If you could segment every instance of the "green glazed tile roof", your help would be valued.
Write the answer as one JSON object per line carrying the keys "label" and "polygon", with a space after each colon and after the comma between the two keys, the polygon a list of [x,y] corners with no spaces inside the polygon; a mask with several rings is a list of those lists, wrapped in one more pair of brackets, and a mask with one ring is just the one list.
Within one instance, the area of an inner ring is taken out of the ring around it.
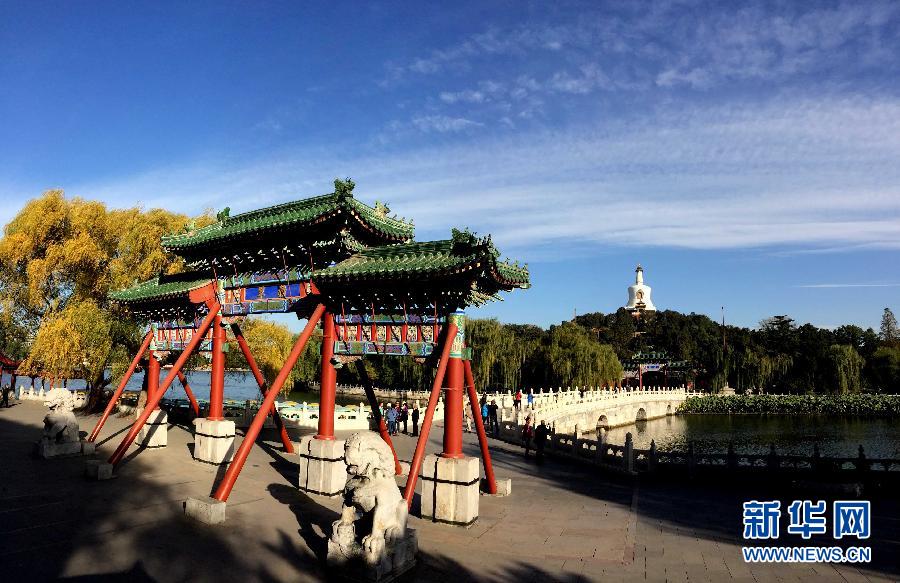
{"label": "green glazed tile roof", "polygon": [[480,270],[480,277],[492,280],[501,288],[526,288],[530,285],[527,267],[498,260],[498,252],[489,238],[480,239],[468,232],[454,230],[452,239],[427,242],[409,243],[385,246],[364,250],[335,265],[315,273],[313,278],[316,282],[347,281],[355,279],[387,279],[398,276],[419,277],[443,273],[451,274],[474,270]]}
{"label": "green glazed tile roof", "polygon": [[412,240],[414,228],[411,222],[387,216],[387,208],[378,204],[373,208],[355,199],[352,194],[353,182],[336,180],[334,193],[295,201],[228,217],[226,212],[220,213],[219,221],[205,227],[163,237],[162,244],[167,250],[177,253],[219,242],[307,225],[341,212],[347,213],[384,238],[386,243]]}
{"label": "green glazed tile roof", "polygon": [[184,299],[190,291],[201,288],[212,281],[212,277],[208,274],[193,272],[174,275],[161,275],[146,281],[125,289],[109,293],[109,298],[116,302],[124,304],[135,304],[180,299]]}

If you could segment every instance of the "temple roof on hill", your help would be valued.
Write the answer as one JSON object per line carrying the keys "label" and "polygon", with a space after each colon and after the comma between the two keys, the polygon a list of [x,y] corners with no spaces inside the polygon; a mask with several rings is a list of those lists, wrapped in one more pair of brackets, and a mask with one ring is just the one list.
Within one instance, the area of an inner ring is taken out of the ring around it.
{"label": "temple roof on hill", "polygon": [[637,369],[638,365],[657,364],[672,369],[687,369],[692,367],[691,362],[682,360],[676,360],[670,356],[667,352],[657,352],[639,352],[633,355],[631,359],[623,363],[623,367],[627,370],[633,370]]}
{"label": "temple roof on hill", "polygon": [[366,248],[411,241],[414,234],[413,223],[388,215],[389,209],[377,202],[374,208],[355,199],[352,192],[354,185],[349,179],[345,181],[335,180],[335,193],[309,198],[230,216],[227,209],[218,215],[218,221],[208,226],[162,237],[162,244],[165,249],[185,258],[192,267],[221,267],[243,271],[314,265],[321,268]]}

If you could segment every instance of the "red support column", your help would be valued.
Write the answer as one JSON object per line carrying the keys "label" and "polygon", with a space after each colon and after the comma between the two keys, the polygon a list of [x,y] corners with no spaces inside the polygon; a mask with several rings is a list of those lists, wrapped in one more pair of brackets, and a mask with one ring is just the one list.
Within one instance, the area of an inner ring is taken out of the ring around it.
{"label": "red support column", "polygon": [[223,410],[224,396],[224,371],[225,359],[223,350],[225,343],[225,331],[221,323],[221,315],[216,314],[213,324],[213,338],[212,351],[210,396],[209,411],[207,417],[210,420],[224,420]]}
{"label": "red support column", "polygon": [[268,409],[272,407],[277,396],[291,370],[307,344],[308,340],[325,310],[324,305],[319,304],[311,316],[278,375],[266,394],[265,398],[246,433],[242,442],[213,496],[216,499],[225,502],[229,495],[256,439],[265,421]]}
{"label": "red support column", "polygon": [[[148,366],[146,372],[148,402],[152,396],[159,391],[160,368],[161,370],[160,362],[154,357],[154,351],[150,350],[148,354]],[[156,409],[159,409],[158,404]]]}
{"label": "red support column", "polygon": [[123,440],[109,459],[109,463],[115,466],[122,460],[128,448],[133,442],[158,403],[162,395],[166,391],[177,376],[190,356],[197,347],[206,333],[220,309],[218,302],[214,302],[210,307],[210,312],[206,317],[189,343],[175,363],[163,382],[158,392],[147,403],[144,410],[135,422]]}
{"label": "red support column", "polygon": [[318,432],[314,439],[329,440],[334,440],[334,420],[336,389],[336,370],[331,362],[334,355],[334,321],[333,316],[330,312],[326,312],[323,317],[323,331],[319,411]]}
{"label": "red support column", "polygon": [[451,348],[452,340],[456,335],[456,325],[451,322],[447,325],[446,333],[438,366],[430,395],[429,402],[424,415],[420,434],[411,463],[407,482],[404,491],[404,497],[409,508],[411,505],[417,479],[424,457],[429,434],[435,410],[444,378]]}
{"label": "red support column", "polygon": [[[153,332],[151,329],[146,335],[139,349],[104,411],[88,439],[89,442],[93,442],[96,438],[112,411],[124,390],[127,383],[130,379],[141,358],[148,347],[153,337]],[[35,380],[32,376],[32,388]]]}
{"label": "red support column", "polygon": [[455,324],[456,334],[444,340],[451,345],[444,383],[445,398],[444,403],[444,429],[442,457],[451,458],[464,458],[462,451],[463,399],[464,375],[463,353],[465,330],[465,315],[461,312],[455,312],[447,317],[447,322]]}
{"label": "red support column", "polygon": [[470,361],[466,360],[464,364],[466,386],[473,417],[475,423],[479,441],[488,489],[490,494],[497,494],[497,489],[496,482],[489,450],[487,438],[483,422]]}
{"label": "red support column", "polygon": [[189,385],[185,374],[181,370],[178,373],[178,378],[181,383],[190,402],[193,411],[195,416],[199,416],[199,405]]}
{"label": "red support column", "polygon": [[[258,384],[261,391],[264,395],[267,393],[266,382],[254,358],[238,324],[236,322],[231,324],[232,331],[245,358]],[[277,429],[278,429],[285,453],[294,453],[294,448],[281,416],[273,404],[271,411]]]}
{"label": "red support column", "polygon": [[462,447],[463,401],[463,392],[464,378],[463,361],[459,358],[451,356],[448,362],[444,383],[444,429],[442,457],[453,458],[463,458]]}

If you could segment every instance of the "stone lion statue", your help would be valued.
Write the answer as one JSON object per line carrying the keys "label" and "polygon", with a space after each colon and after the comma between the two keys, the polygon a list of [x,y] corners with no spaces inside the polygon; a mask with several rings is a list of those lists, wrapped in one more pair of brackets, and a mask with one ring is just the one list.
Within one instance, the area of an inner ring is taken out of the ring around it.
{"label": "stone lion statue", "polygon": [[[348,480],[343,493],[344,498],[341,518],[333,523],[333,531],[329,544],[329,560],[350,559],[362,556],[368,565],[377,565],[385,559],[386,549],[406,535],[407,505],[403,499],[394,478],[394,458],[391,450],[378,434],[371,432],[360,432],[352,435],[345,443],[345,461],[348,473]],[[371,525],[371,531],[366,533],[356,533],[356,524]]]}
{"label": "stone lion statue", "polygon": [[73,412],[74,408],[74,400],[70,391],[62,388],[53,388],[46,394],[45,405],[49,407],[50,411],[44,418],[43,440],[51,444],[76,442],[80,441],[79,426]]}

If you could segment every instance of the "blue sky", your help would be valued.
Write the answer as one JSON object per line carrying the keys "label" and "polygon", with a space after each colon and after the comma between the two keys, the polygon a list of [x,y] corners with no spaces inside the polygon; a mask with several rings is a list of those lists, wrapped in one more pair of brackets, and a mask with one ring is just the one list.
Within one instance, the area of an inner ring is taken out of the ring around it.
{"label": "blue sky", "polygon": [[236,212],[329,191],[334,177],[353,176],[360,199],[387,201],[395,213],[415,219],[418,239],[445,238],[454,225],[492,234],[505,255],[529,262],[535,286],[472,314],[546,325],[589,311],[612,311],[625,302],[635,263],[643,263],[657,307],[717,315],[724,304],[728,321],[749,327],[776,313],[828,327],[848,322],[877,327],[883,307],[900,308],[900,4],[889,2],[660,2],[252,3],[0,2],[0,222],[7,222],[26,200],[53,186],[116,206],[158,206],[189,213],[229,206]]}

